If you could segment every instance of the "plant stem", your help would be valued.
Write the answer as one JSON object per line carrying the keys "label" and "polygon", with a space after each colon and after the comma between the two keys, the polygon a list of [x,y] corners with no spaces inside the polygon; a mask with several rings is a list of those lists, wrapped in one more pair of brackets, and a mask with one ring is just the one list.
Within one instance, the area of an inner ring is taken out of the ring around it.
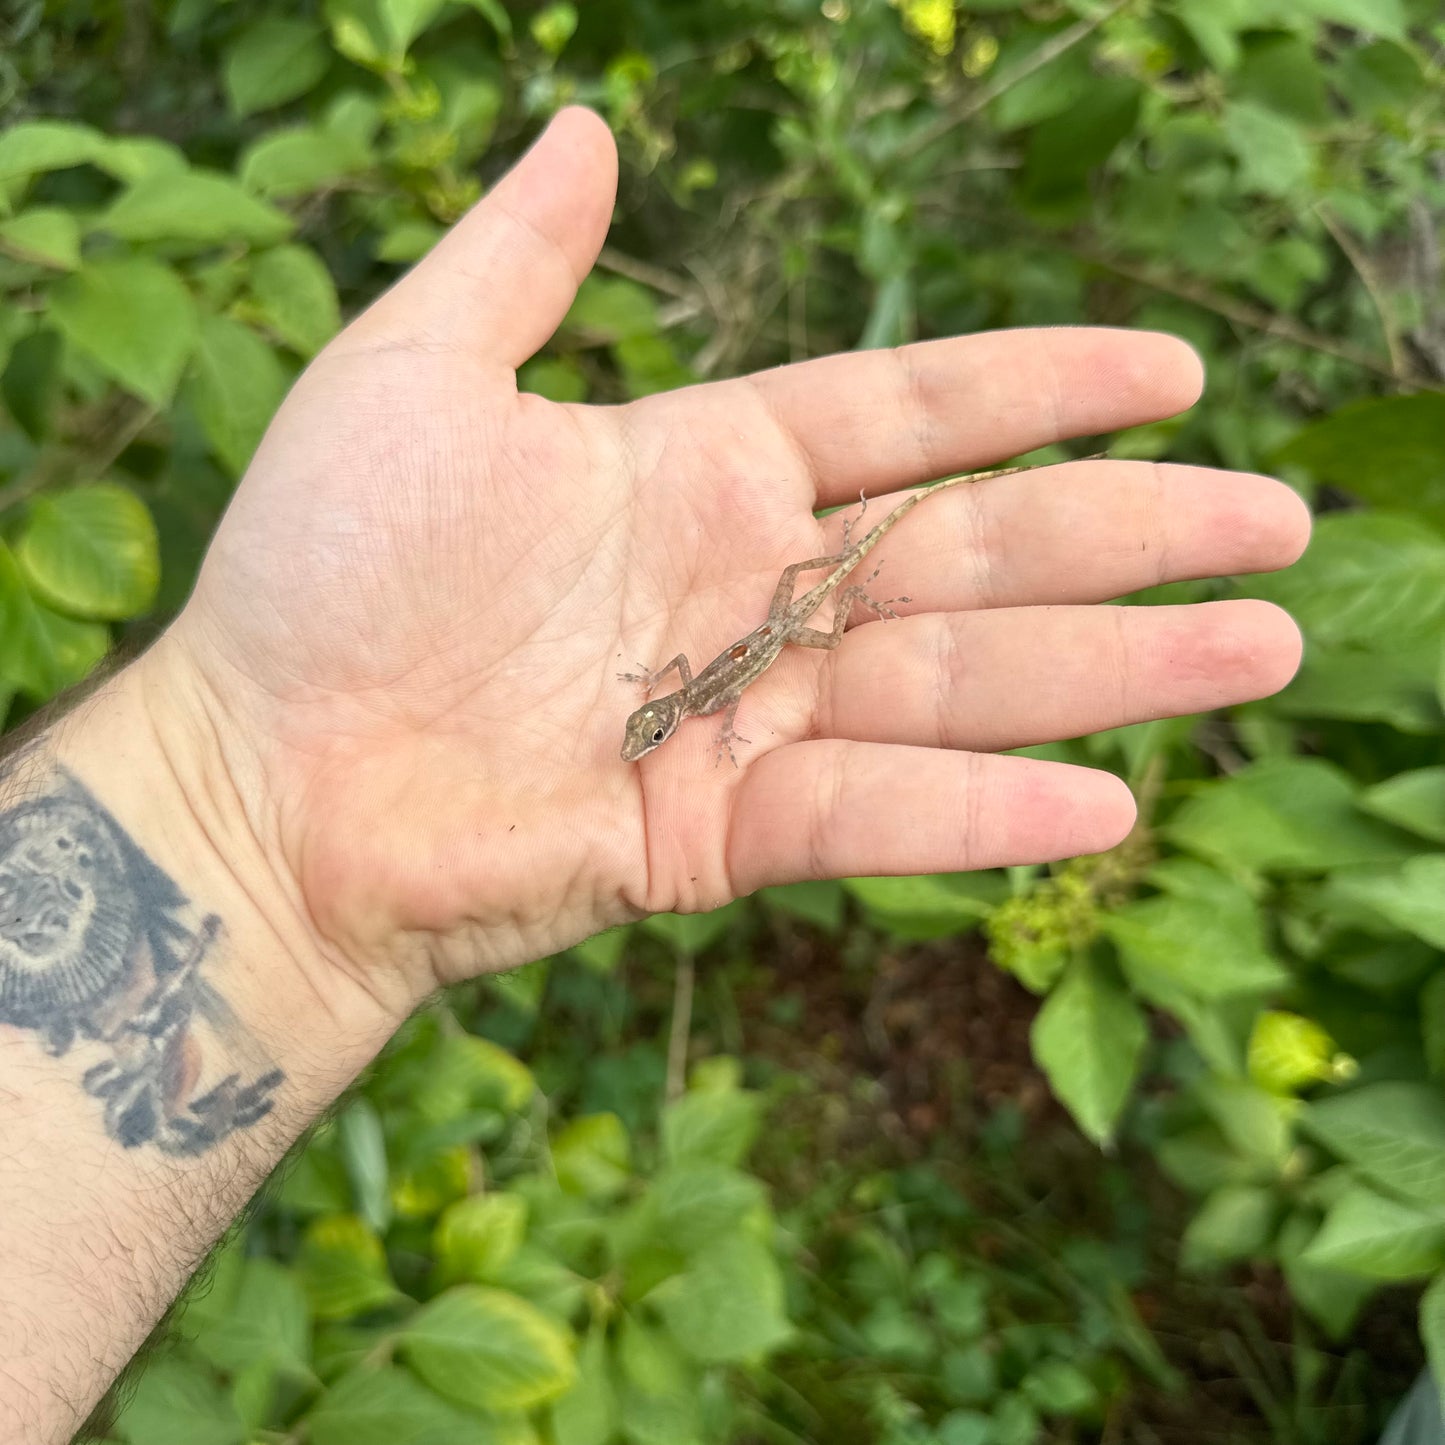
{"label": "plant stem", "polygon": [[676,969],[674,995],[667,1056],[666,1099],[670,1103],[680,1097],[685,1090],[687,1061],[695,980],[695,960],[690,952],[680,953]]}

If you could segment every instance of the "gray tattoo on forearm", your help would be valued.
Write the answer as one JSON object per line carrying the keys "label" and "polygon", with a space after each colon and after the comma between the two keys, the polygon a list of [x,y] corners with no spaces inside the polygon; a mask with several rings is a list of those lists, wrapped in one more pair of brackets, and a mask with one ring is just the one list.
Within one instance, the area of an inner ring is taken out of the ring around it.
{"label": "gray tattoo on forearm", "polygon": [[54,768],[44,789],[0,809],[0,1024],[36,1031],[47,1053],[59,1058],[74,1049],[86,1064],[82,1087],[103,1104],[105,1133],[127,1149],[151,1144],[170,1155],[198,1155],[266,1116],[284,1075],[260,1056],[257,1044],[201,971],[222,932],[219,917],[205,914],[191,927],[189,900],[81,783],[62,768]]}

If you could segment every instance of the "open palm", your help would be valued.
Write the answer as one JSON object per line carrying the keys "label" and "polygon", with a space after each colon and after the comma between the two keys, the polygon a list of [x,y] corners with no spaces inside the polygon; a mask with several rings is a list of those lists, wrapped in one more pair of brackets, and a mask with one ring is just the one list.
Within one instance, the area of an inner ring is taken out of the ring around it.
{"label": "open palm", "polygon": [[1265,695],[1293,674],[1299,639],[1288,617],[1259,602],[1132,610],[1087,606],[1162,580],[1280,567],[1302,549],[1308,517],[1293,493],[1265,478],[1138,463],[1083,462],[944,493],[901,524],[880,549],[883,594],[909,593],[901,621],[856,626],[836,653],[790,650],[743,698],[738,768],[713,766],[714,720],[692,721],[639,765],[619,759],[623,721],[640,699],[615,674],[686,652],[698,666],[761,620],[781,568],[837,544],[837,518],[819,523],[814,509],[895,490],[1073,437],[1167,416],[1195,399],[1199,366],[1185,346],[1162,335],[1091,330],[1001,333],[818,361],[609,408],[558,405],[516,392],[515,370],[555,328],[603,241],[616,183],[612,141],[594,115],[572,110],[427,260],[340,336],[303,377],[268,433],[210,552],[195,597],[162,645],[200,679],[228,774],[258,835],[274,840],[325,949],[399,995],[548,953],[643,910],[708,908],[765,884],[812,877],[981,867],[1102,850],[1128,832],[1134,805],[1111,775],[995,754],[1012,747]]}

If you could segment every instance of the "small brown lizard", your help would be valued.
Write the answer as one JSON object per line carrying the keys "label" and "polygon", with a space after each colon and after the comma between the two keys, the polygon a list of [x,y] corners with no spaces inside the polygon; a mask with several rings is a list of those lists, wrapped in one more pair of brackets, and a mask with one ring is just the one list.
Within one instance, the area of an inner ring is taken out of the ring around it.
{"label": "small brown lizard", "polygon": [[[858,518],[845,523],[842,549],[836,554],[791,564],[781,573],[765,622],[722,652],[694,677],[685,654],[680,654],[656,671],[618,674],[619,680],[642,684],[649,692],[675,668],[683,686],[636,709],[627,720],[621,754],[624,761],[637,761],[666,741],[685,717],[727,712],[717,743],[719,761],[724,750],[737,766],[732,741],[749,741],[734,732],[734,724],[743,691],[769,667],[787,644],[831,650],[840,644],[853,604],[858,601],[885,619],[897,617],[889,604],[912,600],[904,596],[877,603],[859,584],[846,587],[838,596],[831,630],[823,631],[805,625],[861,561],[906,514],[932,493],[960,484],[978,482],[1031,470],[1027,466],[943,478],[914,492],[857,542],[849,544],[852,526],[866,512],[866,497]],[[795,600],[793,594],[799,573],[829,567],[828,575]]]}

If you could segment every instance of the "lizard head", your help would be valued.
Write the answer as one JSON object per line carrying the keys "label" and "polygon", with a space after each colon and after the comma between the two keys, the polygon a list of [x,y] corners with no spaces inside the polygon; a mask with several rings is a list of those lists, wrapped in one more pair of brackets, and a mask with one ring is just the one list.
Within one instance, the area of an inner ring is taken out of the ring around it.
{"label": "lizard head", "polygon": [[631,714],[626,723],[621,755],[624,761],[634,761],[648,754],[668,739],[676,729],[682,717],[681,692],[675,692],[648,702]]}

